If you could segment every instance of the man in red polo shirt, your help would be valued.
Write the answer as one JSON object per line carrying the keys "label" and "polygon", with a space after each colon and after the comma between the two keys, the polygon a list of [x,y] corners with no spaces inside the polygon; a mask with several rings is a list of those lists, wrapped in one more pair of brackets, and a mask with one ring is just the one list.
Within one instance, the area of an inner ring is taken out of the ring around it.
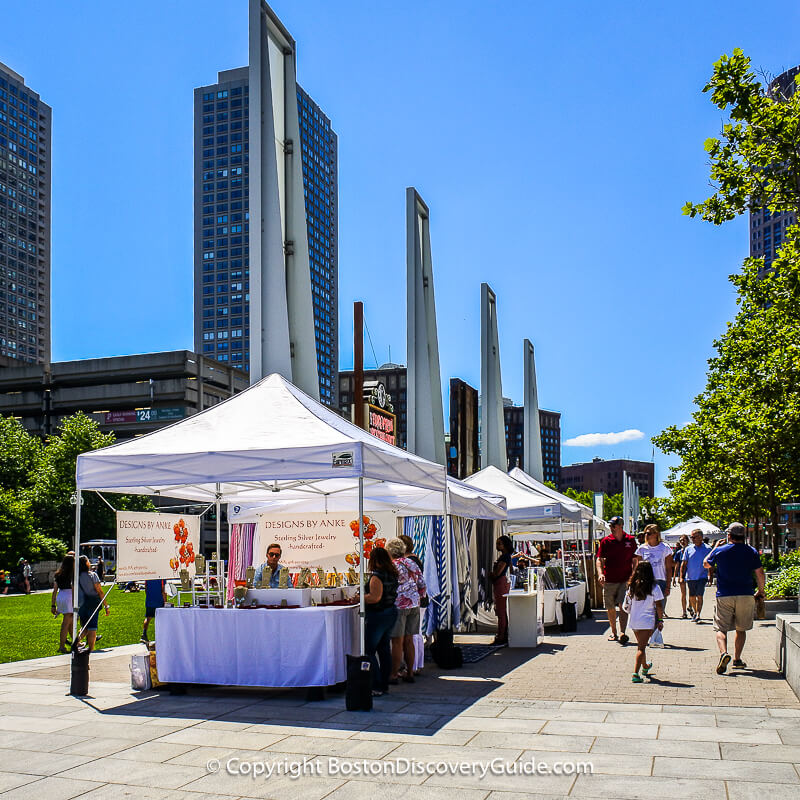
{"label": "man in red polo shirt", "polygon": [[[633,568],[633,560],[637,545],[635,538],[624,532],[622,517],[615,516],[610,520],[611,534],[601,539],[598,547],[596,564],[598,579],[603,587],[604,605],[607,611],[611,632],[608,641],[618,641],[624,645],[630,639],[625,633],[629,616],[622,607],[627,587]],[[617,613],[616,606],[619,606],[620,635],[617,634]]]}

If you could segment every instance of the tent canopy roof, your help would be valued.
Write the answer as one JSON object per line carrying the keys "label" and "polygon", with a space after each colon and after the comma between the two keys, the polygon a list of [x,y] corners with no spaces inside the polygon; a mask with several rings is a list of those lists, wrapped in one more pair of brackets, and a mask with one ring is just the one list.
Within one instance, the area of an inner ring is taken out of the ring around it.
{"label": "tent canopy roof", "polygon": [[[262,502],[233,505],[229,510],[229,520],[239,522],[254,522],[261,514],[353,511],[357,506],[357,489],[351,480],[325,481],[322,486],[300,487],[282,490],[266,503]],[[388,482],[369,486],[369,492],[365,491],[365,511],[391,511],[399,516],[438,515],[443,514],[443,500],[441,492]],[[501,520],[506,518],[505,498],[481,490],[448,477],[447,482],[449,512],[453,515],[474,519],[494,519]],[[327,494],[320,494],[319,488],[325,489]]]}
{"label": "tent canopy roof", "polygon": [[662,539],[672,542],[678,541],[682,535],[689,535],[692,530],[699,528],[702,530],[704,535],[714,535],[720,533],[720,528],[713,523],[709,522],[698,516],[695,516],[666,530],[661,533]]}
{"label": "tent canopy roof", "polygon": [[142,437],[78,456],[76,472],[77,489],[137,494],[155,494],[204,501],[214,500],[220,483],[220,500],[248,502],[274,499],[277,489],[314,485],[316,492],[324,491],[325,481],[365,477],[365,491],[384,481],[419,487],[441,493],[445,490],[445,467],[390,445],[367,433],[303,393],[279,374],[273,374],[227,400],[179,422]]}
{"label": "tent canopy roof", "polygon": [[592,519],[593,515],[593,511],[583,504],[547,486],[519,468],[515,467],[508,473],[512,478],[532,488],[540,494],[550,498],[551,500],[559,503],[564,511],[576,514],[580,514],[581,518],[587,520]]}
{"label": "tent canopy roof", "polygon": [[525,525],[530,523],[538,525],[557,521],[561,518],[571,520],[580,520],[581,516],[574,501],[569,501],[574,510],[509,475],[494,466],[489,466],[467,478],[465,482],[470,485],[506,497],[510,533],[521,530],[518,523]]}

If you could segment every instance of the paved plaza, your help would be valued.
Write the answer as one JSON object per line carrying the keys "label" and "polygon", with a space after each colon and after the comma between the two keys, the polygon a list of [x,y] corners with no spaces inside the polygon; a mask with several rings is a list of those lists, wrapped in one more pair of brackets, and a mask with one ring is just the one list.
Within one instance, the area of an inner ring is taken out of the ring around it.
{"label": "paved plaza", "polygon": [[[741,800],[769,795],[770,800],[800,797],[800,702],[774,669],[774,622],[757,623],[747,645],[747,672],[717,677],[709,595],[704,624],[670,618],[664,631],[668,648],[653,651],[654,680],[638,686],[629,682],[634,649],[606,642],[607,627],[598,621],[582,621],[578,635],[548,635],[537,651],[501,650],[478,663],[447,674],[431,666],[415,684],[392,688],[371,714],[345,712],[343,695],[333,694],[321,702],[309,703],[301,692],[202,690],[183,695],[130,692],[127,663],[139,645],[93,655],[90,699],[67,697],[68,662],[62,657],[0,666],[0,792],[4,798],[144,798],[148,800],[259,798],[451,800],[455,789],[460,800],[521,800],[525,798],[691,798]],[[277,771],[305,768],[307,774],[296,780]],[[523,764],[538,764],[538,774],[519,774]],[[387,762],[399,765],[394,774],[380,773]],[[273,769],[271,778],[241,772]],[[572,774],[589,763],[593,774]],[[673,597],[667,609],[674,615],[677,605]]]}

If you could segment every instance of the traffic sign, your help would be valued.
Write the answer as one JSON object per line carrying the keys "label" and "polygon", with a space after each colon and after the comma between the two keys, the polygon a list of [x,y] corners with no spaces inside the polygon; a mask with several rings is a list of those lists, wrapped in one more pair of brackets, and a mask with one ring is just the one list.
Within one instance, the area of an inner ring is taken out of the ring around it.
{"label": "traffic sign", "polygon": [[800,502],[796,503],[789,503],[781,504],[780,508],[783,511],[800,511]]}

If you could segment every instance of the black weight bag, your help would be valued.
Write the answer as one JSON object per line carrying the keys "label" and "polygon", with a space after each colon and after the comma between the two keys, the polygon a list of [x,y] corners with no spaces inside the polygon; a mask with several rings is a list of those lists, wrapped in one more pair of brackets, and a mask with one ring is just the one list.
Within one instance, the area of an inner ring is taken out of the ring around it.
{"label": "black weight bag", "polygon": [[453,644],[453,633],[452,628],[435,632],[434,637],[434,641],[431,647],[431,654],[435,662],[440,668],[448,670],[461,668],[463,665],[463,652],[461,648]]}
{"label": "black weight bag", "polygon": [[347,673],[345,693],[346,707],[347,711],[371,711],[373,707],[372,686],[372,675],[371,664],[367,656],[359,656],[347,655]]}

